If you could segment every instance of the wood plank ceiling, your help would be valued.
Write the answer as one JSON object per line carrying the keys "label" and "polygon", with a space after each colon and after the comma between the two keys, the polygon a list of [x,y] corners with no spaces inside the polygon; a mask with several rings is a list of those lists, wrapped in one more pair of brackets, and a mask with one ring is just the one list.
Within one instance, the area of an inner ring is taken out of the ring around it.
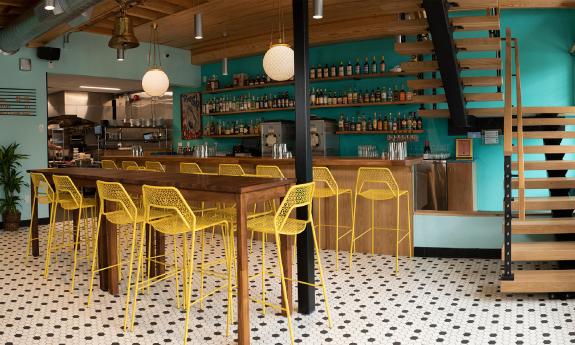
{"label": "wood plank ceiling", "polygon": [[[200,64],[215,61],[225,56],[232,58],[265,52],[270,43],[272,27],[277,31],[278,15],[278,1],[282,4],[286,40],[292,42],[291,0],[135,0],[138,4],[128,10],[128,14],[133,20],[136,26],[136,36],[144,42],[149,40],[149,23],[155,20],[159,25],[159,42],[165,45],[192,50],[192,63]],[[315,45],[388,36],[399,34],[414,34],[427,31],[426,19],[417,19],[417,12],[420,8],[421,0],[324,0],[324,20],[310,20],[310,43]],[[104,0],[93,9],[91,18],[86,24],[73,28],[66,24],[58,26],[29,43],[30,47],[42,46],[65,33],[72,31],[86,31],[111,36],[119,8],[115,0]],[[575,0],[449,0],[454,4],[453,10],[485,9],[491,7],[510,8],[575,8]],[[35,5],[39,0],[0,0],[0,26],[7,25],[27,9]],[[202,11],[204,39],[199,40],[194,39],[194,13]],[[401,12],[412,14],[412,21],[400,23],[399,15]],[[314,3],[310,0],[310,6]]]}

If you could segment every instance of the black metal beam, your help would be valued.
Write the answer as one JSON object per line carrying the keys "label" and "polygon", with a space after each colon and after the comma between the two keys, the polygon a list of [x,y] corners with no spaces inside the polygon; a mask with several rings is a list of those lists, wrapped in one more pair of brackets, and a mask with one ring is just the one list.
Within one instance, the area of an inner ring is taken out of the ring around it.
{"label": "black metal beam", "polygon": [[457,52],[453,37],[451,24],[450,23],[448,13],[449,3],[445,0],[423,0],[423,6],[426,11],[429,27],[432,36],[432,40],[440,71],[444,90],[449,108],[451,117],[451,124],[456,127],[463,128],[469,127],[468,119],[466,113],[466,106],[463,91],[463,86],[460,75],[460,69],[456,53]]}
{"label": "black metal beam", "polygon": [[[313,181],[310,130],[310,121],[308,97],[309,89],[308,61],[309,49],[308,14],[308,0],[292,0],[293,16],[294,40],[295,70],[295,123],[296,129],[295,152],[295,164],[296,180],[298,184],[305,183]],[[312,230],[309,224],[305,231],[297,236],[297,260],[298,280],[310,283],[315,283],[314,252]],[[305,314],[311,314],[315,308],[315,288],[304,284],[298,284],[298,312]],[[308,215],[307,210],[299,208],[297,212],[298,219],[307,219]]]}

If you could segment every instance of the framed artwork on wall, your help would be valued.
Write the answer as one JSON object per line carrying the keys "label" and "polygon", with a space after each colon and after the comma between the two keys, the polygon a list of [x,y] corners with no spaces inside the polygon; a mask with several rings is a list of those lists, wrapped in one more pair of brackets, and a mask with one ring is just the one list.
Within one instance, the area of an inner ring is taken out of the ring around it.
{"label": "framed artwork on wall", "polygon": [[199,92],[184,93],[180,96],[181,116],[181,120],[182,140],[188,140],[200,138],[202,135],[201,101],[201,93]]}

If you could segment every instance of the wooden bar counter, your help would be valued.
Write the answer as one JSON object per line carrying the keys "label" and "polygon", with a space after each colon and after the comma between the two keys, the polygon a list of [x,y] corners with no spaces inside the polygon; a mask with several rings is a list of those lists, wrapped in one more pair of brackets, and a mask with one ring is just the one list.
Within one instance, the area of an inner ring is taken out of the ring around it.
{"label": "wooden bar counter", "polygon": [[[313,158],[313,166],[325,166],[329,168],[337,181],[340,188],[350,188],[355,193],[355,185],[358,167],[386,167],[391,170],[401,190],[408,190],[410,194],[410,199],[413,200],[413,167],[423,159],[413,157],[403,160],[392,160],[368,159],[353,157],[321,157]],[[206,172],[217,173],[219,163],[234,163],[242,165],[246,173],[255,173],[256,165],[276,165],[282,170],[286,177],[291,178],[295,176],[294,159],[273,159],[269,157],[218,157],[200,158],[178,155],[159,155],[138,157],[109,155],[102,158],[113,160],[120,166],[122,161],[127,160],[137,161],[139,165],[143,166],[145,161],[158,161],[165,165],[168,172],[178,172],[180,162],[195,162]],[[390,228],[395,227],[396,212],[396,200],[376,202],[375,207],[375,221],[376,227]],[[395,232],[389,231],[376,230],[374,253],[395,254]],[[371,226],[371,202],[359,197],[357,206],[356,229],[356,235],[361,233]],[[335,224],[335,198],[322,199],[321,211],[321,224]],[[352,226],[352,208],[348,196],[342,195],[340,199],[340,226]],[[409,220],[413,226],[413,201],[408,210],[406,198],[402,197],[400,204],[400,228],[405,229]],[[319,236],[322,248],[335,249],[335,228],[328,227],[321,229]],[[371,253],[371,236],[367,234],[356,242],[356,252]],[[400,246],[399,253],[403,256],[408,255],[409,246],[413,246],[413,242],[409,244],[406,239]],[[340,239],[340,251],[348,251],[350,244],[350,236]],[[317,213],[314,219],[316,226],[319,222]],[[340,235],[348,230],[341,228]]]}

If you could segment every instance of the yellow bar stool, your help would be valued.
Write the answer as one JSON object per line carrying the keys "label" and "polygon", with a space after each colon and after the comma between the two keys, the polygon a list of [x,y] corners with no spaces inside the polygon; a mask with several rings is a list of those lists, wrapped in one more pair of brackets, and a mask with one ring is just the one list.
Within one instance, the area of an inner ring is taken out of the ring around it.
{"label": "yellow bar stool", "polygon": [[[336,238],[335,244],[336,258],[336,269],[339,269],[339,241],[346,236],[351,235],[352,231],[352,225],[348,226],[340,226],[339,222],[340,200],[340,196],[349,194],[349,205],[353,215],[353,197],[351,189],[344,188],[340,188],[337,183],[330,170],[326,167],[313,167],[313,179],[316,185],[314,195],[314,199],[317,200],[318,212],[318,223],[317,227],[318,231],[318,238],[321,237],[322,228],[335,228]],[[335,197],[336,206],[335,204],[336,211],[335,224],[322,224],[321,219],[321,211],[322,199],[332,198]],[[340,228],[346,229],[348,230],[341,236],[339,232]]]}
{"label": "yellow bar stool", "polygon": [[[32,182],[33,196],[32,208],[31,213],[31,220],[33,216],[36,210],[35,211],[36,204],[41,205],[49,205],[50,209],[50,224],[52,224],[51,219],[54,215],[56,213],[52,211],[53,204],[55,200],[55,193],[51,186],[44,175],[40,173],[30,173],[31,178]],[[27,258],[29,256],[32,248],[32,242],[35,240],[39,240],[39,238],[33,238],[32,231],[32,222],[30,222],[29,232],[27,241],[26,256]]]}
{"label": "yellow bar stool", "polygon": [[[90,241],[93,234],[88,229],[88,219],[92,219],[95,216],[96,202],[95,198],[88,198],[83,196],[68,176],[53,175],[53,180],[55,188],[56,200],[55,198],[54,214],[50,228],[49,242],[45,266],[45,277],[47,277],[52,253],[57,249],[62,247],[73,246],[73,263],[71,285],[71,291],[74,291],[75,274],[77,263],[78,246],[80,242],[81,234],[81,225],[84,224],[84,239],[87,256],[89,256],[91,248]],[[77,211],[78,215],[77,227],[75,231],[75,236],[72,237],[72,242],[64,243],[60,246],[54,246],[54,237],[56,216],[55,214],[58,207],[62,209],[66,212]],[[92,231],[95,224],[92,222]]]}
{"label": "yellow bar stool", "polygon": [[197,174],[203,174],[202,170],[198,164],[193,162],[181,162],[180,165],[180,173]]}
{"label": "yellow bar stool", "polygon": [[139,168],[138,164],[134,161],[122,161],[121,165],[122,169],[127,170],[128,170],[129,167],[134,167]]}
{"label": "yellow bar stool", "polygon": [[145,167],[146,169],[160,172],[165,172],[165,166],[163,166],[160,162],[156,161],[146,161],[145,163]]}
{"label": "yellow bar stool", "polygon": [[[277,262],[281,279],[282,292],[283,296],[283,306],[274,305],[262,300],[263,309],[269,306],[285,311],[287,316],[290,335],[291,344],[294,345],[294,336],[290,308],[288,308],[286,281],[284,274],[284,269],[282,264],[280,238],[281,235],[295,236],[303,232],[306,228],[307,224],[311,225],[312,232],[317,263],[319,271],[320,282],[313,284],[305,282],[297,281],[299,283],[322,288],[328,323],[330,329],[332,325],[327,294],[321,261],[321,255],[317,239],[313,220],[312,209],[312,204],[315,184],[312,182],[293,186],[289,190],[279,206],[275,215],[263,215],[247,220],[247,226],[249,230],[269,234],[275,237],[277,257]],[[308,215],[306,220],[301,220],[289,217],[293,210],[304,206],[308,211]]]}
{"label": "yellow bar stool", "polygon": [[[355,248],[356,241],[363,236],[371,232],[371,248],[372,254],[374,254],[375,230],[391,231],[396,233],[396,273],[398,273],[399,259],[399,244],[407,238],[409,243],[409,257],[412,257],[411,238],[411,222],[408,215],[407,232],[400,237],[400,233],[406,229],[400,229],[400,200],[402,196],[406,197],[408,214],[410,209],[410,195],[408,190],[400,190],[398,185],[391,171],[387,168],[376,168],[360,167],[358,171],[355,190],[354,206],[352,210],[353,214],[352,243],[350,250],[350,267],[352,263],[352,255]],[[375,201],[386,201],[388,200],[396,200],[396,226],[392,228],[375,227]],[[371,227],[366,230],[357,236],[355,234],[355,225],[357,213],[357,200],[359,196],[371,201]]]}
{"label": "yellow bar stool", "polygon": [[[226,334],[228,334],[232,316],[233,291],[231,266],[233,255],[229,246],[230,240],[223,240],[225,256],[226,272],[225,283],[208,293],[201,294],[196,300],[192,301],[192,278],[194,271],[194,253],[196,242],[196,233],[200,232],[200,236],[204,235],[204,230],[217,226],[222,226],[225,230],[226,235],[230,237],[228,222],[217,213],[212,212],[199,216],[194,213],[178,189],[171,187],[159,187],[144,185],[143,192],[145,223],[150,225],[154,229],[162,234],[174,237],[174,264],[165,266],[173,268],[160,275],[141,280],[145,248],[142,240],[139,244],[137,270],[135,277],[134,294],[132,305],[130,328],[133,330],[137,307],[138,294],[151,285],[167,279],[173,276],[177,278],[180,273],[183,277],[183,306],[186,313],[185,324],[184,344],[187,343],[188,334],[189,314],[191,306],[222,290],[227,289],[227,321]],[[174,215],[157,219],[151,217],[151,210],[172,211]],[[145,238],[144,227],[142,227],[139,238]],[[131,285],[131,281],[134,277],[130,272],[128,285]],[[178,265],[180,253],[182,257],[182,266]],[[124,315],[128,315],[127,309]]]}
{"label": "yellow bar stool", "polygon": [[105,169],[109,169],[114,170],[118,169],[118,168],[115,162],[111,160],[102,160],[101,163],[101,168]]}
{"label": "yellow bar stool", "polygon": [[218,169],[218,171],[220,175],[231,176],[245,176],[245,172],[240,164],[219,164]]}

